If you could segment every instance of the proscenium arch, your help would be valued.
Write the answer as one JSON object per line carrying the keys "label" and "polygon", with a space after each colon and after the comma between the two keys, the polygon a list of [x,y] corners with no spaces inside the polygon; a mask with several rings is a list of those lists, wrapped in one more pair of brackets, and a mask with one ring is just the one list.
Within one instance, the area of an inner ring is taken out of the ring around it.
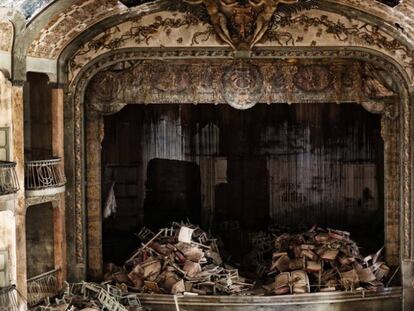
{"label": "proscenium arch", "polygon": [[[319,3],[320,8],[340,13],[347,12],[347,15],[354,16],[365,16],[370,19],[375,20],[377,24],[388,29],[393,36],[410,46],[410,41],[406,35],[414,29],[413,23],[407,22],[404,17],[405,12],[413,12],[412,4],[408,3],[401,3],[393,8],[387,6],[375,0],[370,0],[368,4],[365,2],[361,4],[356,1],[348,2],[344,0],[320,0]],[[30,45],[34,42],[42,30],[47,29],[48,23],[59,14],[76,4],[73,0],[53,0],[45,6],[28,21],[25,21],[21,13],[14,10],[14,15],[18,15],[17,19],[13,17],[12,20],[17,21],[16,28],[17,35],[14,44],[14,50],[12,62],[13,68],[11,75],[15,81],[23,81],[25,77],[26,65],[26,59]],[[87,37],[90,30],[96,27],[98,28],[105,25],[106,21],[112,19],[111,24],[115,25],[120,16],[122,16],[121,22],[137,14],[141,14],[141,8],[149,6],[156,6],[161,0],[145,4],[132,8],[114,12],[114,15],[107,18],[94,24],[90,24],[81,34],[73,39],[66,47],[56,61],[59,78],[58,83],[63,83],[66,81],[65,76],[65,63],[70,55],[70,51],[67,55],[66,50],[71,50],[71,47],[76,47],[78,40],[83,41],[82,37]],[[406,31],[402,32],[397,29],[395,25],[397,21]],[[385,15],[394,16],[394,19],[384,19]],[[145,10],[147,13],[152,10]]]}
{"label": "proscenium arch", "polygon": [[[105,30],[123,23],[135,18],[151,14],[163,12],[160,5],[164,0],[160,0],[143,4],[107,17],[90,26],[87,31],[82,32],[65,46],[60,53],[57,60],[58,83],[69,83],[73,81],[68,81],[67,68],[68,62],[80,47]],[[340,0],[320,0],[318,3],[318,9],[329,13],[333,13],[352,18],[356,20],[378,26],[382,30],[390,36],[408,47],[414,44],[409,39],[404,32],[400,31],[392,21],[385,20],[371,12],[367,12],[361,9],[356,7],[355,3],[351,4],[347,4]],[[394,10],[384,4],[378,4],[384,6],[383,10]],[[373,12],[375,11],[373,7]]]}
{"label": "proscenium arch", "polygon": [[[391,71],[399,72],[394,80],[403,82],[397,84],[401,87],[400,94],[408,94],[405,98],[409,101],[410,80],[407,73],[398,62],[391,57],[369,48],[359,48],[350,46],[334,48],[326,47],[311,47],[307,48],[283,47],[256,49],[252,58],[259,58],[263,57],[279,59],[288,58],[320,58],[337,57],[358,59],[370,61],[382,65],[386,64],[392,67]],[[72,123],[70,116],[79,114],[79,118],[83,118],[83,107],[80,103],[75,106],[73,111],[69,111],[68,118],[70,125],[68,129],[68,142],[67,149],[75,150],[75,161],[67,161],[66,167],[69,175],[73,176],[75,181],[72,190],[68,192],[71,200],[76,200],[75,208],[77,219],[77,228],[82,228],[85,224],[82,208],[85,206],[84,197],[85,192],[82,188],[83,179],[82,174],[85,162],[82,157],[84,153],[82,141],[84,132],[82,124]],[[102,32],[102,28],[107,28],[122,23],[136,16],[159,12],[155,1],[148,10],[140,10],[145,6],[140,6],[123,13],[119,12],[98,22],[79,35],[66,46],[58,58],[58,83],[67,82],[67,64],[71,57],[82,44],[86,43],[93,37]],[[348,5],[342,1],[329,0],[319,2],[319,8],[328,12],[333,12],[343,15],[354,16],[357,20],[364,20],[376,25],[380,25],[389,35],[410,46],[409,42],[405,35],[398,31],[393,24],[380,18],[380,14],[376,15],[371,12],[367,13],[356,7],[355,3]],[[182,59],[184,51],[195,54],[201,53],[202,57],[215,58],[232,58],[232,53],[229,48],[223,47],[209,50],[201,48],[184,47],[171,49],[131,49],[130,59],[162,58],[167,59]],[[122,60],[121,56],[117,59],[116,55],[120,55],[126,50],[117,50],[104,54],[96,58],[86,65],[69,87],[70,97],[74,96],[75,101],[81,93],[83,99],[85,89],[81,86],[92,78],[94,74],[103,68],[94,70],[89,67],[98,61],[103,61],[109,55],[113,55],[113,60],[106,65],[108,66]],[[79,252],[83,255],[78,257],[80,270],[84,270],[82,259],[86,253],[84,242],[87,237],[77,234],[76,238]],[[407,217],[401,217],[406,223],[410,223],[409,211],[405,208]],[[409,146],[410,139],[405,138],[403,145]],[[267,52],[267,56],[263,56],[263,51]],[[407,238],[408,234],[400,234]],[[408,156],[410,159],[411,153],[410,149]],[[401,232],[408,232],[401,228]],[[412,126],[409,120],[408,127]],[[410,193],[405,189],[404,193]],[[82,91],[78,92],[79,86]],[[399,192],[403,193],[402,187]]]}
{"label": "proscenium arch", "polygon": [[[100,186],[95,180],[87,186],[84,182],[86,172],[85,168],[88,161],[88,153],[84,146],[86,146],[85,137],[87,129],[84,127],[86,122],[85,93],[90,80],[98,73],[113,65],[122,61],[166,58],[171,60],[178,59],[182,60],[181,50],[149,50],[126,49],[107,53],[96,58],[83,68],[70,87],[70,96],[67,108],[70,112],[73,124],[66,128],[68,141],[66,152],[68,175],[72,174],[74,184],[70,190],[75,208],[76,225],[75,229],[76,241],[77,263],[83,266],[94,267],[91,277],[99,277],[102,271],[102,264],[100,256],[99,244],[89,244],[86,250],[84,241],[91,238],[84,229],[86,225],[88,232],[92,231],[99,234],[99,213],[100,205],[94,205],[95,210],[91,210],[85,199],[87,192],[86,187],[92,185],[95,191]],[[273,49],[262,49],[254,55],[254,59],[314,59],[343,58],[360,60],[380,66],[389,72],[398,88],[400,100],[400,116],[398,122],[399,135],[394,143],[398,143],[398,165],[394,174],[398,177],[397,187],[391,189],[399,200],[398,210],[401,227],[399,242],[401,254],[400,259],[402,263],[411,260],[413,256],[411,214],[411,188],[412,168],[411,159],[412,149],[405,146],[410,146],[412,129],[411,110],[412,99],[409,90],[409,79],[403,68],[392,59],[378,52],[367,49],[355,48],[275,48]],[[194,53],[202,50],[203,56],[212,60],[219,58],[230,59],[232,54],[227,49],[212,50],[210,54],[203,49],[193,49]],[[94,218],[94,223],[85,223],[86,212]],[[98,134],[103,131],[95,121],[93,131]],[[95,147],[100,145],[100,141],[97,136]],[[89,254],[89,264],[85,260]]]}

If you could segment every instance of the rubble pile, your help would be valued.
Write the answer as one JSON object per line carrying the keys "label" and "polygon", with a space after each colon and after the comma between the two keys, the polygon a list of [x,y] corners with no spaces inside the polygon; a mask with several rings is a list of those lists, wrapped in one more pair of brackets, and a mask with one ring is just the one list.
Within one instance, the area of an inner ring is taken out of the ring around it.
{"label": "rubble pile", "polygon": [[[265,288],[277,295],[316,292],[325,292],[341,290],[351,291],[361,289],[376,291],[384,287],[384,279],[388,276],[390,269],[384,262],[380,261],[381,249],[375,254],[366,257],[362,256],[356,243],[350,239],[350,232],[328,229],[323,229],[315,226],[307,232],[300,234],[282,234],[275,237],[271,265],[266,269],[267,276],[274,277],[274,282]],[[257,243],[263,251],[268,245],[260,246],[264,243]]]}
{"label": "rubble pile", "polygon": [[157,234],[144,227],[138,235],[143,244],[132,257],[128,259],[122,268],[109,264],[105,277],[106,281],[112,281],[127,290],[131,290],[143,293],[170,294],[199,295],[234,294],[240,294],[253,288],[255,284],[249,282],[240,276],[237,269],[223,263],[217,244],[217,240],[212,238],[209,234],[198,227],[188,223],[172,223],[171,227],[162,229]]}
{"label": "rubble pile", "polygon": [[126,292],[121,288],[112,285],[107,283],[98,284],[94,283],[82,282],[83,283],[70,284],[66,283],[66,287],[62,297],[60,298],[56,298],[54,302],[45,301],[47,302],[43,305],[39,306],[33,309],[35,310],[42,311],[92,311],[96,310],[121,311],[141,311],[145,310],[142,306],[136,294]]}
{"label": "rubble pile", "polygon": [[[224,263],[220,254],[218,246],[219,242],[197,226],[187,223],[173,223],[170,227],[162,229],[156,234],[145,227],[137,234],[143,245],[120,267],[110,264],[106,268],[105,281],[100,284],[85,282],[67,285],[62,298],[53,303],[48,302],[36,310],[49,311],[87,311],[98,310],[121,311],[144,311],[136,293],[187,295],[269,295],[302,294],[317,292],[368,290],[377,291],[384,287],[384,280],[388,277],[390,269],[380,258],[383,249],[372,255],[363,257],[356,243],[350,239],[350,232],[314,227],[308,231],[300,234],[275,232],[259,232],[250,234],[249,239],[253,249],[246,258],[247,266],[254,271],[256,282],[251,282],[239,275],[239,270]],[[253,274],[243,270],[244,275]],[[396,275],[397,269],[388,282]]]}

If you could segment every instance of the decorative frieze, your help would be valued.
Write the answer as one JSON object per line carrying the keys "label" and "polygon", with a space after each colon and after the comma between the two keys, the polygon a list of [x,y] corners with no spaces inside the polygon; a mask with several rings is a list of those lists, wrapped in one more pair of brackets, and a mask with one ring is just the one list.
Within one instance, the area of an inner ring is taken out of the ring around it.
{"label": "decorative frieze", "polygon": [[[250,57],[260,57],[263,49],[282,47],[286,48],[301,47],[328,47],[332,46],[369,48],[389,56],[399,62],[412,78],[414,74],[414,51],[408,46],[391,36],[378,26],[343,15],[323,11],[319,9],[313,9],[301,15],[290,14],[278,16],[278,22],[273,24],[258,43],[256,47],[245,56]],[[217,49],[223,49],[223,43],[218,39],[212,26],[201,19],[189,13],[160,12],[155,14],[150,14],[112,27],[80,47],[69,61],[69,80],[72,81],[84,66],[93,59],[103,54],[129,48],[156,48],[166,53],[171,49],[176,51],[180,48],[194,49],[194,47],[209,49],[213,46]],[[228,50],[229,58],[237,55]],[[184,53],[181,57],[188,57]]]}
{"label": "decorative frieze", "polygon": [[[280,60],[217,60],[213,61],[199,60],[161,61],[147,60],[119,63],[95,75],[90,82],[87,92],[88,104],[90,108],[103,114],[112,114],[123,108],[126,104],[177,103],[213,103],[226,103],[238,109],[249,109],[259,102],[271,103],[330,102],[355,102],[364,103],[365,108],[375,113],[383,113],[387,110],[387,116],[396,117],[398,110],[393,103],[396,94],[385,81],[381,81],[376,71],[382,71],[357,61],[338,60],[334,61],[297,60],[288,63]],[[129,68],[118,70],[129,66]]]}
{"label": "decorative frieze", "polygon": [[101,1],[89,0],[75,0],[72,5],[68,7],[62,12],[54,17],[40,32],[30,46],[28,50],[28,55],[34,57],[47,58],[56,59],[64,47],[72,40],[92,25],[101,20],[112,15],[121,13],[127,9],[117,0],[105,0]]}

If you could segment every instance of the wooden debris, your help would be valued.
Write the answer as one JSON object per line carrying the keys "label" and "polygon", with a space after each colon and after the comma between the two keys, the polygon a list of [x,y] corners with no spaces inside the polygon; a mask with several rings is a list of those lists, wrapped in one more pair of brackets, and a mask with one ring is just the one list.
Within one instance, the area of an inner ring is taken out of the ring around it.
{"label": "wooden debris", "polygon": [[[133,287],[136,291],[141,292],[173,294],[194,293],[198,295],[219,294],[238,294],[252,289],[254,283],[249,283],[239,276],[237,269],[230,269],[225,267],[217,246],[216,240],[210,237],[208,233],[189,223],[173,223],[170,227],[162,229],[156,235],[146,228],[142,229],[138,235],[146,239],[143,244],[126,263],[124,268],[117,269],[117,273],[123,272],[129,279],[126,284]],[[117,274],[106,274],[107,280],[116,282],[120,279]],[[285,258],[284,264],[288,270],[289,259]]]}
{"label": "wooden debris", "polygon": [[[364,288],[368,290],[378,290],[384,286],[383,281],[389,275],[390,269],[384,262],[379,261],[382,249],[375,254],[364,257],[360,254],[357,244],[350,239],[350,233],[345,231],[330,229],[323,229],[316,226],[304,233],[292,235],[285,233],[275,237],[272,261],[267,274],[270,276],[275,274],[275,293],[279,294],[308,292],[304,286],[306,282],[315,291],[354,290],[358,288]],[[294,290],[295,278],[300,280],[298,284]]]}

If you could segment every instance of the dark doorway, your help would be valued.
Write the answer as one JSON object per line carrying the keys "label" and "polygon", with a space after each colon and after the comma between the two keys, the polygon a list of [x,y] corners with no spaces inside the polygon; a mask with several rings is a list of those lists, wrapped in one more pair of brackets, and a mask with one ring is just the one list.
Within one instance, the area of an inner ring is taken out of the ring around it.
{"label": "dark doorway", "polygon": [[173,221],[179,222],[187,219],[193,223],[200,224],[201,220],[201,195],[200,191],[201,183],[199,166],[192,162],[161,159],[154,159],[149,162],[147,170],[146,193],[144,204],[144,224],[155,231],[166,226]]}

